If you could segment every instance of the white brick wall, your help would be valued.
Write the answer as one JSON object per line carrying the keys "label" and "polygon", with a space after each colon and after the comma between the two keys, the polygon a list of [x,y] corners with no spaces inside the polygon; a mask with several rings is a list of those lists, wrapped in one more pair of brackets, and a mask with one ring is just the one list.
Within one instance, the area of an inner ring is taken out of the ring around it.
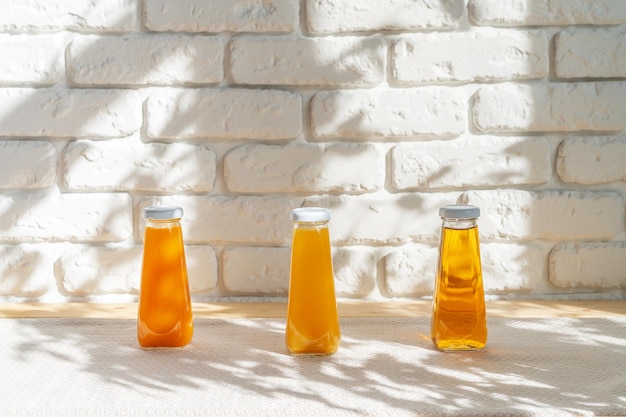
{"label": "white brick wall", "polygon": [[434,135],[438,136],[457,135],[463,132],[466,127],[467,97],[451,88],[424,87],[419,89],[395,90],[354,90],[323,92],[317,93],[311,103],[311,126],[314,136],[324,138],[373,138],[377,137],[390,138],[405,138],[421,135]]}
{"label": "white brick wall", "polygon": [[90,35],[74,39],[68,49],[67,65],[69,80],[79,85],[95,85],[196,84],[218,83],[223,79],[223,65],[224,47],[222,38],[207,36],[167,35],[158,35],[149,36],[129,36],[119,37]]}
{"label": "white brick wall", "polygon": [[251,193],[257,192],[282,193],[307,192],[328,192],[361,193],[383,189],[385,177],[385,167],[384,154],[370,144],[349,144],[339,143],[327,145],[311,145],[307,144],[291,145],[243,145],[232,150],[224,158],[224,179],[229,190],[234,192]]}
{"label": "white brick wall", "polygon": [[[549,69],[548,40],[545,32],[499,31],[486,31],[484,32],[441,34],[434,36],[428,33],[403,37],[393,47],[393,59],[394,79],[403,83],[436,83],[526,79],[535,79],[547,77]],[[457,53],[451,55],[448,51],[456,49]]]}
{"label": "white brick wall", "polygon": [[337,294],[349,298],[427,297],[432,293],[440,223],[438,207],[457,201],[478,205],[485,290],[491,298],[626,298],[626,2],[620,0],[176,0],[7,0],[0,2],[0,265],[0,301],[133,300],[138,291],[143,235],[142,208],[156,202],[184,207],[183,229],[191,287],[196,300],[250,297],[284,299],[288,285],[291,208],[318,205],[332,209],[331,234]]}
{"label": "white brick wall", "polygon": [[382,37],[303,38],[278,37],[240,37],[232,40],[230,50],[230,66],[234,82],[241,84],[299,85],[336,86],[374,86],[379,84],[385,79],[386,43]]}

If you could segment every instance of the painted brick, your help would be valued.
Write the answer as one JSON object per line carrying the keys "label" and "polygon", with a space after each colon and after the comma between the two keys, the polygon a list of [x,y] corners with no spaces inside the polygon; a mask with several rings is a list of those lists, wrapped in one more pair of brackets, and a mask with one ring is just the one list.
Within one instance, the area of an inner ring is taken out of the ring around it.
{"label": "painted brick", "polygon": [[73,296],[82,296],[108,294],[138,293],[141,274],[141,264],[142,250],[141,246],[125,247],[85,246],[69,250],[58,261],[58,270],[60,284],[63,292]]}
{"label": "painted brick", "polygon": [[384,295],[394,297],[403,296],[432,295],[436,276],[438,257],[438,247],[419,244],[410,247],[392,251],[384,257],[384,287],[383,291]]}
{"label": "painted brick", "polygon": [[185,245],[186,264],[188,273],[189,286],[192,293],[203,293],[214,290],[217,286],[218,282],[218,259],[215,251],[211,246],[203,245]]}
{"label": "painted brick", "polygon": [[584,184],[596,184],[617,181],[626,181],[626,136],[606,137],[573,137],[564,139],[560,144],[556,163],[556,169],[561,179],[565,182]]}
{"label": "painted brick", "polygon": [[468,5],[470,20],[480,25],[505,26],[558,25],[586,24],[597,25],[615,24],[626,22],[626,4],[621,0],[484,0],[470,0]]}
{"label": "painted brick", "polygon": [[487,294],[505,294],[519,292],[532,292],[545,281],[544,267],[546,263],[546,257],[543,252],[538,246],[504,243],[482,243],[480,247],[484,289]]}
{"label": "painted brick", "polygon": [[153,204],[174,205],[181,206],[185,212],[181,222],[186,243],[196,243],[226,242],[274,245],[286,245],[290,242],[291,234],[291,228],[290,213],[292,209],[301,206],[302,199],[290,197],[262,197],[240,196],[236,197],[216,196],[161,196],[163,197],[147,198],[140,201],[138,213],[135,217],[142,223],[138,225],[137,230],[143,230],[143,220],[140,215],[142,208]]}
{"label": "painted brick", "polygon": [[592,30],[586,29],[571,30],[557,34],[555,41],[555,68],[557,76],[565,78],[599,77],[626,77],[626,28],[622,26],[617,28]]}
{"label": "painted brick", "polygon": [[3,58],[0,62],[0,84],[7,85],[21,85],[25,84],[42,85],[49,85],[57,83],[63,79],[65,70],[64,61],[64,54],[66,41],[64,35],[0,35],[0,54]]}
{"label": "painted brick", "polygon": [[388,0],[383,6],[379,1],[373,0],[306,0],[306,13],[308,30],[312,32],[327,33],[335,32],[397,30],[403,29],[408,30],[434,28],[440,29],[458,27],[464,11],[464,0],[446,0],[435,2],[424,0]]}
{"label": "painted brick", "polygon": [[114,37],[88,36],[76,38],[70,45],[68,55],[68,76],[72,82],[82,85],[100,85],[197,84],[216,83],[223,80],[224,43],[220,37],[175,35],[158,35]]}
{"label": "painted brick", "polygon": [[302,100],[300,95],[288,92],[267,90],[227,89],[214,89],[184,90],[180,89],[156,93],[147,100],[147,135],[152,138],[193,138],[197,137],[208,138],[277,139],[289,139],[297,137],[302,129]]}
{"label": "painted brick", "polygon": [[549,68],[548,38],[544,32],[488,31],[489,32],[419,34],[403,37],[393,45],[392,58],[393,74],[396,81],[403,83],[441,83],[545,78],[548,74]]}
{"label": "painted brick", "polygon": [[[73,296],[87,296],[92,295],[138,293],[141,279],[142,255],[143,248],[139,246],[126,247],[84,246],[68,251],[59,260],[59,277],[63,292]],[[185,250],[190,292],[203,292],[213,289],[217,282],[217,261],[214,249],[207,246],[187,246]]]}
{"label": "painted brick", "polygon": [[381,83],[385,79],[386,41],[380,37],[300,38],[276,37],[255,37],[247,36],[234,39],[231,43],[230,65],[233,79],[236,83],[245,84],[353,86],[373,86]]}
{"label": "painted brick", "polygon": [[138,130],[142,122],[142,104],[137,92],[126,90],[71,90],[56,88],[49,89],[8,88],[0,90],[0,136],[16,136],[37,137],[46,136],[69,137],[116,137],[125,136]]}
{"label": "painted brick", "polygon": [[0,189],[32,189],[48,187],[54,185],[56,180],[57,160],[57,153],[55,148],[50,142],[36,141],[21,142],[19,141],[0,141]]}
{"label": "painted brick", "polygon": [[0,212],[4,213],[0,220],[0,240],[10,242],[64,241],[75,242],[103,242],[122,241],[132,236],[132,203],[129,195],[112,193],[106,194],[69,194],[47,193],[30,193],[26,194],[4,195],[0,196]]}
{"label": "painted brick", "polygon": [[377,266],[377,257],[375,252],[371,248],[363,247],[340,247],[332,249],[334,279],[336,295],[342,297],[364,297],[373,292],[376,286]]}
{"label": "painted brick", "polygon": [[[487,243],[481,243],[480,247],[484,290],[487,294],[518,292],[529,292],[534,289],[537,284],[543,281],[543,267],[545,260],[540,249],[536,246],[511,244]],[[407,248],[403,248],[389,253],[385,258],[385,283],[387,296],[427,296],[433,294],[437,271],[438,259],[438,247],[418,244]]]}
{"label": "painted brick", "polygon": [[290,249],[286,247],[231,247],[224,249],[222,256],[223,264],[223,282],[227,291],[235,293],[278,295],[286,296],[289,285]]}
{"label": "painted brick", "polygon": [[626,288],[626,269],[624,268],[626,256],[626,242],[581,242],[579,243],[565,243],[557,245],[550,253],[549,264],[549,276],[550,282],[558,287],[570,289],[578,288],[595,289],[613,289]]}
{"label": "painted brick", "polygon": [[319,137],[348,137],[359,138],[382,137],[386,138],[401,137],[408,137],[416,135],[458,135],[466,128],[467,98],[453,88],[424,87],[412,90],[379,90],[375,91],[361,90],[322,92],[317,93],[312,100],[311,109],[313,135]]}
{"label": "painted brick", "polygon": [[49,31],[70,30],[88,32],[104,31],[109,32],[122,32],[131,31],[136,28],[138,0],[100,0],[96,1],[90,0],[48,0],[42,1],[20,0],[3,0],[2,9],[0,16],[0,30],[7,31]]}
{"label": "painted brick", "polygon": [[0,264],[0,295],[8,296],[27,297],[34,297],[44,295],[54,288],[55,282],[53,271],[53,266],[54,260],[52,256],[52,252],[49,245],[45,244],[38,244],[34,245],[26,244],[21,245],[7,245],[0,246],[0,256],[3,260]]}
{"label": "painted brick", "polygon": [[148,29],[156,31],[199,32],[221,32],[225,31],[242,32],[290,32],[298,29],[299,11],[299,2],[291,0],[234,0],[225,2],[221,0],[144,0],[144,7],[145,24]]}
{"label": "painted brick", "polygon": [[392,182],[394,187],[401,190],[416,188],[433,189],[451,187],[510,185],[517,184],[539,184],[548,182],[552,176],[552,161],[550,148],[545,138],[531,137],[526,138],[492,137],[463,137],[455,140],[400,144],[395,146],[391,151],[392,171]]}
{"label": "painted brick", "polygon": [[259,145],[244,145],[229,152],[224,158],[224,177],[229,191],[253,193],[259,192],[338,192],[355,193],[375,191],[383,187],[385,179],[385,157],[377,148],[369,144],[340,144],[318,145],[304,144],[281,146]]}
{"label": "painted brick", "polygon": [[83,140],[70,142],[64,152],[64,165],[63,182],[71,190],[143,191],[179,191],[208,192],[212,190],[216,175],[216,154],[204,146],[178,143],[169,144],[157,143],[144,143],[134,137],[104,141],[95,141]]}
{"label": "painted brick", "polygon": [[623,99],[626,95],[626,82],[607,82],[605,83],[557,83],[548,85],[542,84],[509,84],[486,86],[477,91],[473,113],[474,123],[478,129],[484,132],[531,132],[574,131],[618,131],[626,128],[626,108],[623,104]]}
{"label": "painted brick", "polygon": [[488,190],[482,191],[469,191],[463,194],[461,202],[477,206],[481,208],[481,216],[479,220],[479,229],[482,237],[489,239],[513,239],[518,240],[541,239],[559,240],[612,239],[624,230],[624,202],[618,193],[606,191],[593,192],[561,191]]}
{"label": "painted brick", "polygon": [[[290,264],[290,247],[231,247],[224,250],[223,257],[224,284],[227,291],[235,293],[263,295],[286,296],[289,288]],[[375,287],[376,265],[376,257],[374,251],[369,248],[350,248],[342,247],[332,249],[335,290],[336,294],[341,297],[359,297],[367,295],[372,292]]]}
{"label": "painted brick", "polygon": [[386,244],[395,245],[412,241],[436,241],[441,223],[437,210],[443,205],[455,203],[460,193],[412,193],[383,197],[377,195],[355,196],[317,196],[305,198],[304,206],[318,206],[325,207],[331,210],[330,232],[331,242],[335,244],[373,244],[377,245]]}

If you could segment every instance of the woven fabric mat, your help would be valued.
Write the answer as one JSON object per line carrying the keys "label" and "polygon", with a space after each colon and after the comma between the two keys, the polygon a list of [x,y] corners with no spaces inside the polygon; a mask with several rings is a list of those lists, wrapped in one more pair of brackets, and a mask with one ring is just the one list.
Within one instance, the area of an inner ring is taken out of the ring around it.
{"label": "woven fabric mat", "polygon": [[429,320],[422,318],[342,318],[342,343],[336,355],[325,357],[291,357],[284,347],[284,319],[196,319],[194,339],[190,345],[181,349],[142,349],[136,344],[135,320],[79,319],[0,319],[0,416],[299,416],[346,416],[365,415],[388,416],[449,415],[626,415],[626,318],[600,319],[489,319],[489,345],[481,352],[445,353],[435,351],[429,339]]}

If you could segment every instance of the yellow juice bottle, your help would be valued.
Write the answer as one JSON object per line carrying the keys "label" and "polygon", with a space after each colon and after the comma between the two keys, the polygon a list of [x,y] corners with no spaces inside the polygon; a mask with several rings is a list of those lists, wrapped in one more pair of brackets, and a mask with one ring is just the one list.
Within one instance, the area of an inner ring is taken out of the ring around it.
{"label": "yellow juice bottle", "polygon": [[431,328],[431,338],[438,349],[445,351],[468,350],[481,350],[487,343],[487,327],[477,222],[480,212],[478,207],[457,204],[445,206],[440,209],[442,220],[438,266],[434,292]]}
{"label": "yellow juice bottle", "polygon": [[181,225],[179,221],[183,214],[182,207],[148,207],[143,211],[146,222],[137,325],[138,342],[143,347],[183,347],[191,341],[193,333],[193,324],[191,303]]}
{"label": "yellow juice bottle", "polygon": [[289,352],[294,355],[332,355],[338,348],[341,336],[336,303],[328,223],[330,219],[330,210],[312,207],[293,210],[291,214],[293,225],[287,319],[285,339]]}

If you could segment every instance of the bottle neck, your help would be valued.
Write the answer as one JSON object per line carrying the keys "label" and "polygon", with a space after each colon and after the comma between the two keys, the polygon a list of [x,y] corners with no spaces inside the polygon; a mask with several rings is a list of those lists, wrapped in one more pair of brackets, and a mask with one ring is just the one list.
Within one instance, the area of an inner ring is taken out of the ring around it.
{"label": "bottle neck", "polygon": [[477,226],[477,218],[464,219],[442,218],[442,227],[449,229],[453,229],[460,230],[469,229]]}
{"label": "bottle neck", "polygon": [[301,222],[293,221],[293,228],[327,228],[329,223],[328,221],[314,222]]}
{"label": "bottle neck", "polygon": [[179,218],[175,218],[173,219],[147,219],[146,222],[146,227],[157,228],[166,228],[180,225],[180,220]]}

